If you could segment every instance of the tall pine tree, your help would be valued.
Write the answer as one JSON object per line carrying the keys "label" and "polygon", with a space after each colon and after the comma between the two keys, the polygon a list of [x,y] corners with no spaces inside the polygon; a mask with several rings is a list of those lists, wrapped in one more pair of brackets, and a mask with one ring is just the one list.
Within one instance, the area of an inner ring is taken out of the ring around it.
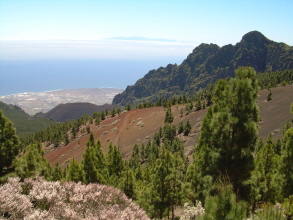
{"label": "tall pine tree", "polygon": [[0,176],[2,172],[4,167],[9,167],[12,163],[13,159],[14,159],[18,152],[18,148],[19,140],[16,134],[15,128],[13,126],[10,120],[4,116],[4,115],[1,110],[0,113]]}
{"label": "tall pine tree", "polygon": [[253,68],[249,67],[240,67],[236,72],[237,78],[226,81],[220,79],[216,86],[213,101],[214,105],[209,109],[203,121],[202,125],[201,134],[195,150],[195,162],[201,172],[202,177],[209,175],[215,180],[221,175],[227,175],[233,185],[235,192],[241,188],[240,193],[246,196],[250,193],[244,191],[244,182],[249,179],[250,174],[254,167],[253,158],[252,154],[258,135],[257,123],[259,119],[258,108],[256,104],[256,100],[258,92],[258,87],[256,78],[256,74]]}
{"label": "tall pine tree", "polygon": [[[283,175],[284,180],[283,187],[283,194],[284,198],[288,198],[289,196],[293,194],[293,168],[292,164],[293,158],[293,128],[288,128],[290,129],[287,129],[284,136],[283,147],[281,155],[281,172]],[[293,115],[293,102],[291,105],[291,112]]]}

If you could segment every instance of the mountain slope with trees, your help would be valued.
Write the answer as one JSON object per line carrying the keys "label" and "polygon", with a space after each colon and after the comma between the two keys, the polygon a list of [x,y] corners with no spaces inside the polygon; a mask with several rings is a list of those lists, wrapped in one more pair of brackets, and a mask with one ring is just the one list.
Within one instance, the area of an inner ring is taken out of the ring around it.
{"label": "mountain slope with trees", "polygon": [[278,71],[289,69],[293,69],[293,47],[282,43],[278,43],[268,39],[264,35],[257,31],[253,31],[244,35],[239,43],[232,45],[231,44],[221,47],[215,44],[201,44],[193,50],[180,65],[174,64],[170,64],[165,67],[161,67],[155,70],[149,71],[144,77],[140,79],[132,86],[128,86],[124,92],[115,96],[113,100],[113,104],[127,105],[128,103],[135,104],[144,101],[150,101],[154,102],[160,98],[169,98],[175,95],[185,94],[188,96],[192,95],[201,88],[205,88],[209,84],[215,82],[217,79],[235,76],[234,71],[240,66],[250,66],[254,68],[257,73],[263,72]]}
{"label": "mountain slope with trees", "polygon": [[0,110],[2,110],[5,116],[11,120],[15,127],[16,128],[16,132],[18,136],[23,137],[27,136],[33,133],[44,129],[48,127],[54,123],[53,121],[47,118],[42,118],[32,117],[23,110],[18,106],[10,104],[6,104],[0,101]]}
{"label": "mountain slope with trees", "polygon": [[[58,123],[53,132],[40,132],[27,142],[21,153],[16,156],[14,160],[1,165],[6,171],[0,181],[7,184],[0,185],[2,192],[0,202],[0,216],[13,219],[18,209],[19,216],[30,215],[42,217],[49,214],[63,218],[65,212],[60,212],[61,208],[70,212],[71,218],[102,216],[91,212],[103,209],[103,202],[98,199],[107,196],[106,203],[120,210],[119,218],[129,217],[131,204],[126,207],[127,213],[123,214],[124,207],[119,207],[122,201],[118,199],[111,200],[118,194],[109,192],[99,193],[96,184],[104,184],[120,189],[146,212],[149,217],[145,216],[138,206],[134,207],[133,214],[153,219],[194,219],[233,219],[237,220],[250,219],[278,220],[293,219],[293,177],[292,173],[293,147],[293,139],[292,116],[293,112],[292,79],[286,87],[286,80],[278,87],[259,91],[259,85],[258,78],[254,69],[250,67],[241,67],[236,70],[236,78],[219,80],[213,88],[211,104],[206,106],[207,100],[177,99],[163,100],[161,104],[153,108],[140,105],[139,109],[131,110],[126,107],[125,113],[118,109],[108,112],[95,113],[93,117],[85,116],[77,121]],[[15,136],[10,121],[0,115],[4,123],[0,123],[1,133],[12,145],[6,145],[4,138],[0,140],[4,154],[10,151],[4,147],[13,149],[18,143],[12,143],[13,138],[9,138],[4,131],[12,131],[12,137]],[[57,148],[46,155],[42,148],[64,133],[61,142],[55,144]],[[52,152],[60,154],[55,159],[69,158],[63,163],[59,160],[53,165],[48,154]],[[282,133],[276,141],[277,132],[268,125],[282,126]],[[188,154],[184,143],[197,139],[191,150]],[[123,142],[123,136],[131,146],[130,153],[124,154],[126,148]],[[49,182],[41,180],[35,184],[29,178],[39,179],[38,174]],[[136,133],[142,133],[146,143],[137,139]],[[259,138],[262,129],[266,130],[268,137]],[[61,192],[79,192],[71,197]],[[148,131],[155,132],[153,135],[145,136]],[[36,140],[46,140],[43,146]],[[98,194],[92,195],[90,191],[94,189]],[[273,105],[277,105],[282,112],[278,111]],[[272,78],[273,83],[280,81]],[[266,109],[267,115],[261,114]],[[270,123],[272,118],[278,120]],[[140,114],[148,112],[144,117]],[[120,198],[125,195],[118,193]],[[131,137],[134,142],[129,143]],[[21,198],[15,202],[15,198]],[[13,179],[8,177],[19,177]],[[114,188],[108,190],[113,192]],[[95,208],[91,209],[93,203]],[[82,139],[86,139],[84,144]]]}
{"label": "mountain slope with trees", "polygon": [[111,109],[114,107],[111,104],[97,105],[90,103],[67,103],[65,104],[60,104],[55,107],[48,112],[42,115],[42,117],[50,119],[54,121],[61,122],[63,122],[69,120],[75,120],[80,118],[85,115],[89,115],[89,116],[93,115],[94,112],[99,112]]}

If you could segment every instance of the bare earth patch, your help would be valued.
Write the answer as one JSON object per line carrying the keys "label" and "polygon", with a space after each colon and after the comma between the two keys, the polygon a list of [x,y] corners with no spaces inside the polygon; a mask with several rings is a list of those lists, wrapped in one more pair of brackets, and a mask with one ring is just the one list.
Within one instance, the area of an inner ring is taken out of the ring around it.
{"label": "bare earth patch", "polygon": [[[151,108],[131,110],[113,118],[108,118],[105,120],[98,126],[91,125],[91,130],[93,133],[96,140],[101,139],[103,149],[106,154],[109,145],[112,141],[113,145],[118,146],[122,154],[126,159],[130,158],[133,147],[135,143],[141,144],[145,144],[152,139],[154,135],[164,124],[165,111],[163,107],[155,107]],[[259,136],[266,140],[268,136],[272,133],[274,139],[282,136],[282,126],[288,121],[292,120],[293,116],[290,112],[290,105],[293,101],[293,84],[285,87],[279,87],[271,89],[272,93],[272,101],[265,102],[268,92],[267,90],[260,90],[258,101],[262,121],[259,124]],[[185,105],[179,105],[178,108],[174,106],[172,108],[172,112],[174,116],[174,125],[178,126],[181,120],[185,123],[189,119],[192,126],[192,130],[189,136],[187,137],[181,135],[184,141],[185,148],[185,152],[192,160],[191,156],[192,152],[200,133],[200,124],[206,113],[207,109],[196,111],[182,117],[179,117],[181,108],[185,109]],[[82,155],[84,151],[90,134],[82,135],[80,133],[80,137],[70,143],[66,146],[63,146],[45,155],[52,166],[58,161],[61,166],[65,167],[73,155],[79,162],[82,158]]]}

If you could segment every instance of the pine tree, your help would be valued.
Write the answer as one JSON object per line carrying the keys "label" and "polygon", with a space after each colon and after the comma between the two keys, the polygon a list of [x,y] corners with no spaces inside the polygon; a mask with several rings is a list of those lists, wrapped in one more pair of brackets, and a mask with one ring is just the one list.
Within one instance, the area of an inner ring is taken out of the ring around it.
{"label": "pine tree", "polygon": [[179,134],[183,133],[184,129],[184,124],[182,120],[179,124],[178,130],[178,134]]}
{"label": "pine tree", "polygon": [[134,199],[135,197],[135,181],[134,174],[132,170],[133,169],[126,168],[125,171],[123,171],[121,180],[120,181],[119,186],[128,197]]}
{"label": "pine tree", "polygon": [[258,87],[256,79],[256,74],[252,67],[242,67],[236,70],[237,78],[228,81],[220,80],[217,83],[213,100],[214,105],[209,109],[202,123],[201,134],[196,146],[195,162],[199,168],[202,177],[208,175],[212,176],[214,180],[221,175],[227,175],[233,185],[234,191],[240,190],[241,195],[246,197],[250,194],[244,187],[245,181],[249,179],[252,170],[254,166],[252,153],[257,139],[258,130],[257,129],[257,123],[259,119],[258,109],[256,104],[256,100],[258,92]]}
{"label": "pine tree", "polygon": [[[283,176],[284,181],[283,186],[283,194],[284,198],[290,197],[288,196],[293,194],[293,168],[292,164],[293,158],[293,128],[290,128],[286,130],[284,137],[283,146],[281,156],[281,172]],[[293,102],[291,105],[291,112],[293,115]]]}
{"label": "pine tree", "polygon": [[116,113],[116,108],[115,110],[114,106],[111,112],[111,117],[115,117]]}
{"label": "pine tree", "polygon": [[98,169],[99,172],[102,172],[103,170],[104,176],[105,178],[107,174],[107,173],[105,169],[106,169],[106,163],[103,151],[102,152],[102,147],[101,142],[99,139],[96,144],[94,146],[94,151],[96,155],[97,159],[98,162],[95,164],[97,169]]}
{"label": "pine tree", "polygon": [[[110,177],[111,176],[115,175],[118,178],[120,178],[122,173],[124,169],[124,161],[120,152],[117,148],[116,146],[112,146],[112,142],[109,146],[109,150],[107,156],[107,164]],[[118,183],[113,183],[116,184]]]}
{"label": "pine tree", "polygon": [[139,146],[136,144],[135,143],[133,150],[131,158],[129,161],[129,165],[132,169],[133,168],[139,167],[138,166],[140,163],[140,158],[141,160]]}
{"label": "pine tree", "polygon": [[183,113],[183,108],[181,108],[180,111],[180,116],[183,117],[184,111]]}
{"label": "pine tree", "polygon": [[151,191],[153,199],[154,210],[158,213],[156,217],[159,217],[159,219],[163,219],[169,207],[170,185],[170,181],[169,179],[171,174],[172,162],[172,157],[169,151],[163,149],[159,157],[156,161],[154,167],[152,180]]}
{"label": "pine tree", "polygon": [[87,145],[85,152],[83,155],[82,166],[84,173],[84,177],[85,183],[101,183],[105,184],[106,182],[105,177],[106,179],[105,167],[105,163],[103,154],[101,150],[101,145],[99,140],[95,145],[93,134],[91,133],[89,140],[86,145]]}
{"label": "pine tree", "polygon": [[128,111],[132,110],[131,109],[131,107],[129,103],[125,106],[125,110]]}
{"label": "pine tree", "polygon": [[279,164],[279,155],[275,153],[274,144],[272,140],[272,136],[270,135],[265,145],[261,146],[259,150],[256,155],[255,162],[255,169],[252,173],[251,180],[252,188],[251,192],[252,194],[251,198],[253,201],[253,211],[256,206],[256,201],[272,202],[276,201],[279,197],[280,193],[279,187],[281,183],[278,164]]}
{"label": "pine tree", "polygon": [[196,103],[196,107],[195,105],[196,109],[196,111],[202,110],[201,109],[202,105],[200,100],[199,99]]}
{"label": "pine tree", "polygon": [[171,172],[168,178],[170,182],[170,189],[168,197],[169,197],[169,205],[171,208],[172,219],[175,219],[175,215],[174,210],[175,212],[175,207],[178,206],[182,205],[183,195],[182,183],[183,179],[184,168],[184,164],[179,153],[175,153],[172,157],[172,163]]}
{"label": "pine tree", "polygon": [[84,172],[85,177],[84,179],[86,184],[90,183],[94,183],[96,182],[100,183],[98,176],[98,172],[95,166],[95,163],[97,163],[97,159],[95,156],[94,149],[92,145],[87,144],[85,151],[83,155],[82,165]]}
{"label": "pine tree", "polygon": [[166,113],[164,121],[166,123],[172,123],[174,119],[171,109],[172,108],[167,108],[166,111]]}
{"label": "pine tree", "polygon": [[102,121],[105,120],[105,112],[103,110],[101,113],[101,119]]}
{"label": "pine tree", "polygon": [[90,127],[89,124],[86,128],[86,132],[87,134],[91,133]]}
{"label": "pine tree", "polygon": [[100,124],[100,118],[96,118],[98,119],[95,119],[95,124],[96,126]]}
{"label": "pine tree", "polygon": [[269,93],[267,97],[267,101],[268,101],[272,100],[271,96],[272,98],[272,94],[271,89],[269,89]]}
{"label": "pine tree", "polygon": [[93,133],[91,131],[90,136],[88,142],[86,143],[87,147],[88,145],[93,146],[94,146],[95,142]]}
{"label": "pine tree", "polygon": [[209,196],[206,198],[205,205],[205,214],[199,219],[208,220],[212,219],[217,220],[224,220],[222,219],[229,220],[241,220],[246,219],[246,215],[247,205],[246,203],[237,199],[236,195],[233,191],[233,186],[230,184],[226,182],[221,182],[221,181],[216,185],[216,190],[217,192],[215,196]]}
{"label": "pine tree", "polygon": [[176,127],[177,126],[167,123],[166,122],[163,128],[163,134],[162,132],[163,137],[163,141],[166,145],[166,143],[170,143],[171,144],[175,138],[176,136]]}
{"label": "pine tree", "polygon": [[283,185],[283,194],[284,198],[286,198],[290,197],[288,196],[293,194],[293,168],[292,164],[293,158],[293,128],[291,128],[287,130],[284,137],[284,142],[281,157],[281,172],[283,175],[284,182]]}
{"label": "pine tree", "polygon": [[70,162],[66,170],[66,181],[79,182],[84,182],[84,174],[83,170],[81,166],[76,160],[74,157],[70,160]]}
{"label": "pine tree", "polygon": [[185,198],[187,198],[195,207],[197,200],[203,201],[210,193],[210,192],[213,188],[213,181],[212,177],[208,175],[204,176],[202,176],[201,171],[197,165],[195,164],[197,163],[193,163],[188,166],[187,171],[185,176],[184,187],[184,192]]}
{"label": "pine tree", "polygon": [[188,136],[190,132],[192,127],[191,126],[189,119],[188,119],[185,126],[184,127],[184,136]]}
{"label": "pine tree", "polygon": [[1,175],[4,168],[4,167],[8,167],[11,166],[13,160],[17,154],[18,152],[19,139],[16,135],[16,132],[10,120],[4,116],[4,115],[1,110],[0,113],[0,175]]}
{"label": "pine tree", "polygon": [[120,117],[121,111],[121,109],[119,108],[117,108],[117,113]]}
{"label": "pine tree", "polygon": [[33,144],[26,147],[22,153],[23,154],[14,161],[15,171],[18,176],[22,178],[36,177],[34,176],[39,175],[46,177],[44,178],[49,179],[51,178],[51,167],[47,160],[44,157],[44,152],[43,152],[41,144],[37,144]]}
{"label": "pine tree", "polygon": [[58,181],[62,180],[63,176],[63,173],[61,168],[58,162],[56,162],[55,166],[52,171],[52,181]]}

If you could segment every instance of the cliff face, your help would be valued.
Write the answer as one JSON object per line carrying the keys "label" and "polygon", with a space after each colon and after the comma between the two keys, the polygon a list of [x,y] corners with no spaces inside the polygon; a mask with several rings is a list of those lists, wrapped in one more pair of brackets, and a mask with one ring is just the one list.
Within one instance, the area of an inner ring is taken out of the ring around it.
{"label": "cliff face", "polygon": [[113,100],[113,104],[118,104],[125,105],[128,103],[136,103],[144,100],[149,101],[154,101],[161,97],[168,98],[174,95],[185,94],[191,95],[198,90],[215,81],[220,78],[230,77],[234,77],[234,71],[240,66],[245,66],[250,65],[258,72],[275,71],[289,69],[293,69],[293,47],[282,43],[278,43],[268,39],[258,31],[253,31],[244,35],[239,43],[235,45],[230,44],[222,47],[214,44],[201,44],[193,50],[180,65],[176,65],[168,64],[165,68],[161,67],[156,70],[149,71],[144,77],[140,79],[132,86],[128,86],[124,92],[115,96]]}

